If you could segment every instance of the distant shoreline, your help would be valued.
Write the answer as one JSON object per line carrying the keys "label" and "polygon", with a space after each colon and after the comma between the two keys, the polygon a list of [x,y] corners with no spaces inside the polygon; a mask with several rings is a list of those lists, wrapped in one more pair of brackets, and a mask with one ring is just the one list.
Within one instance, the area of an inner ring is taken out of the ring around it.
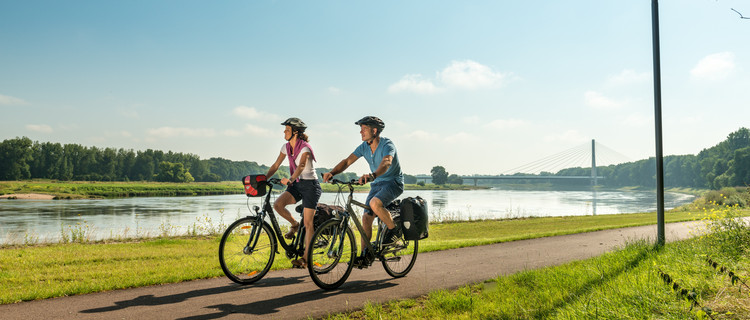
{"label": "distant shoreline", "polygon": [[[105,199],[143,197],[172,197],[243,194],[243,187],[239,181],[180,183],[146,182],[117,182],[83,181],[29,180],[23,181],[0,181],[0,199],[7,200],[47,200],[70,199]],[[489,187],[479,187],[468,185],[440,185],[429,184],[422,186],[415,184],[406,184],[404,190],[467,190],[488,189]],[[328,184],[322,184],[323,192],[338,192],[338,187]],[[369,185],[355,187],[355,192],[369,192]]]}

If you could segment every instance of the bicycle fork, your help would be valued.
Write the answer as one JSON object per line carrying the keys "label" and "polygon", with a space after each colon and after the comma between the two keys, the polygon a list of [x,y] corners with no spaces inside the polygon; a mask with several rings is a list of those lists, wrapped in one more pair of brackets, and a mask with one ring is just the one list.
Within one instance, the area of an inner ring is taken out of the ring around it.
{"label": "bicycle fork", "polygon": [[263,219],[259,214],[255,219],[250,226],[243,226],[242,229],[251,228],[250,236],[248,237],[248,241],[246,245],[243,249],[243,253],[247,255],[252,254],[257,243],[261,232]]}
{"label": "bicycle fork", "polygon": [[336,230],[332,236],[327,253],[328,258],[340,258],[343,252],[344,245],[345,235],[347,228],[349,217],[345,216],[340,223],[340,227],[335,229]]}

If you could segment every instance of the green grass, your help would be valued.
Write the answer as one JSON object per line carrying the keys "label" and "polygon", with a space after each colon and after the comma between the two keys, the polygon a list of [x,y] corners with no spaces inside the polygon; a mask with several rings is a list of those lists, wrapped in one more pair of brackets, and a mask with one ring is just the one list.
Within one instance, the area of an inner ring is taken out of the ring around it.
{"label": "green grass", "polygon": [[[0,303],[7,303],[110,290],[223,276],[217,259],[218,237],[201,238],[170,238],[147,240],[139,242],[113,243],[101,242],[90,244],[71,243],[50,245],[5,247],[0,250]],[[655,214],[650,213],[577,217],[560,217],[444,223],[431,225],[429,238],[420,243],[420,252],[440,250],[546,236],[577,233],[618,227],[651,224],[655,223]],[[667,213],[667,221],[682,221],[691,219],[691,212]],[[282,254],[277,254],[273,269],[290,268],[290,261]]]}
{"label": "green grass", "polygon": [[[747,319],[750,315],[750,300],[747,289],[732,283],[728,276],[717,271],[705,262],[706,255],[718,254],[700,239],[692,239],[667,245],[659,250],[649,243],[641,242],[633,243],[620,250],[587,260],[573,262],[560,266],[522,272],[489,280],[483,283],[462,287],[456,290],[438,290],[418,299],[398,300],[381,305],[369,304],[360,311],[329,316],[329,319],[554,319],[708,319],[705,313],[709,308],[716,319]],[[731,266],[737,270],[747,270],[750,262],[746,257]],[[665,282],[659,271],[669,275],[674,281],[670,284]],[[696,306],[687,298],[692,291],[696,294]],[[673,287],[674,283],[678,283],[677,291]]]}
{"label": "green grass", "polygon": [[238,182],[209,182],[179,183],[143,182],[80,182],[45,180],[31,180],[29,181],[0,181],[0,194],[27,193],[36,193],[53,195],[60,199],[77,198],[113,198],[155,196],[191,196],[206,195],[239,194],[243,193],[243,186]]}
{"label": "green grass", "polygon": [[735,218],[748,214],[737,206],[726,205],[701,211],[701,219],[707,223],[709,233],[702,236],[657,247],[642,240],[631,243],[619,250],[590,259],[572,262],[565,265],[521,272],[452,290],[438,290],[417,299],[398,300],[383,304],[368,304],[360,311],[331,315],[327,319],[746,319],[750,318],[750,272],[750,224]]}

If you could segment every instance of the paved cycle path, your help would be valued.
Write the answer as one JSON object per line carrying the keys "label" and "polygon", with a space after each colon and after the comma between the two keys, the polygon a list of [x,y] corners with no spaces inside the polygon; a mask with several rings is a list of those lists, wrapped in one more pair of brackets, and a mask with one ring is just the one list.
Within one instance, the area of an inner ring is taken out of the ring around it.
{"label": "paved cycle path", "polygon": [[[652,240],[656,238],[656,225],[517,241],[420,254],[413,269],[405,278],[392,279],[377,261],[368,269],[354,269],[346,283],[336,290],[326,291],[319,289],[310,279],[306,269],[297,269],[269,272],[265,278],[254,284],[246,286],[237,285],[225,278],[194,281],[27,302],[0,306],[0,319],[264,319],[295,319],[324,316],[330,313],[359,309],[368,301],[380,303],[395,299],[417,297],[442,288],[449,289],[486,280],[502,275],[589,258],[617,248],[629,241],[646,238]],[[671,241],[690,237],[696,222],[666,224],[666,239]]]}

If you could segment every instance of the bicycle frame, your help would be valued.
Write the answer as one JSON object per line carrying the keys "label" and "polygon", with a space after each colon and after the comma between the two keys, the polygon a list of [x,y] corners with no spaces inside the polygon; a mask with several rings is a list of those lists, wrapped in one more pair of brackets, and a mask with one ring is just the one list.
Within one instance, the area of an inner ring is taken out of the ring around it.
{"label": "bicycle frame", "polygon": [[[349,187],[349,194],[348,199],[346,205],[346,213],[343,221],[344,225],[348,224],[348,220],[351,219],[359,232],[361,237],[365,235],[364,227],[363,227],[359,218],[356,214],[352,206],[353,205],[362,208],[366,210],[372,210],[369,206],[354,199],[353,200],[353,196],[354,188],[352,184],[355,181],[353,180],[348,183],[338,180],[334,179],[333,182],[337,184],[343,184]],[[369,241],[362,241],[367,249],[378,256],[379,252],[375,250]],[[343,238],[339,241],[343,241]]]}
{"label": "bicycle frame", "polygon": [[[300,225],[300,233],[299,231],[293,240],[288,244],[284,238],[274,211],[270,203],[270,198],[273,191],[273,185],[280,185],[280,184],[278,179],[269,179],[268,187],[269,189],[265,197],[262,210],[255,209],[256,212],[254,225],[258,227],[263,223],[267,223],[265,221],[266,216],[270,218],[272,227],[278,242],[287,253],[290,258],[295,255],[302,256],[303,252],[297,249],[304,236],[304,226]],[[252,250],[257,243],[260,233],[260,232],[254,232],[248,239],[247,250]],[[252,230],[256,231],[260,230],[260,228],[255,228]]]}

